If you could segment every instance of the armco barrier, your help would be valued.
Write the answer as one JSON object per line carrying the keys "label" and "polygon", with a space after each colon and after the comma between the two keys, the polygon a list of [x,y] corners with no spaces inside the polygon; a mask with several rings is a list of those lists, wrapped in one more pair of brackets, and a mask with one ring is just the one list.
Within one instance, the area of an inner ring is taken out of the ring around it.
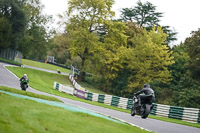
{"label": "armco barrier", "polygon": [[199,117],[199,109],[193,108],[184,108],[182,119],[183,120],[191,122],[198,121]]}
{"label": "armco barrier", "polygon": [[87,99],[88,100],[92,101],[93,93],[88,92]]}
{"label": "armco barrier", "polygon": [[198,123],[200,123],[200,111],[199,109],[198,119]]}
{"label": "armco barrier", "polygon": [[87,92],[80,90],[76,90],[76,96],[80,98],[85,99],[87,98],[87,94],[86,96]]}
{"label": "armco barrier", "polygon": [[133,101],[133,99],[128,99],[127,104],[127,109],[130,110],[132,109]]}
{"label": "armco barrier", "polygon": [[59,83],[55,82],[54,83],[54,89],[58,90],[59,88]]}
{"label": "armco barrier", "polygon": [[169,105],[165,105],[157,104],[156,114],[155,112],[155,114],[159,116],[163,116],[168,117],[169,115],[170,106]]}
{"label": "armco barrier", "polygon": [[54,89],[58,90],[58,91],[67,93],[73,95],[74,95],[74,88],[73,88],[69,86],[65,86],[59,83],[55,82],[54,83]]}
{"label": "armco barrier", "polygon": [[118,105],[119,109],[120,108],[126,109],[127,108],[127,104],[128,100],[127,98],[120,97]]}
{"label": "armco barrier", "polygon": [[152,115],[156,115],[157,105],[156,103],[153,103],[153,108],[151,112],[149,113]]}
{"label": "armco barrier", "polygon": [[182,120],[182,119],[184,108],[182,107],[170,106],[169,115],[168,117],[171,118],[179,119]]}
{"label": "armco barrier", "polygon": [[112,98],[111,105],[114,106],[118,107],[119,101],[120,98],[117,96],[112,96]]}
{"label": "armco barrier", "polygon": [[104,102],[104,104],[111,105],[112,97],[112,95],[105,95]]}
{"label": "armco barrier", "polygon": [[[153,103],[153,106],[154,104],[152,111],[149,113],[152,115],[162,116],[171,118],[178,119],[190,122],[196,123],[200,123],[200,109],[192,108],[188,108],[172,106],[159,104]],[[82,87],[75,81],[72,75],[69,75],[69,78],[73,85],[76,90],[76,96],[82,98],[92,101],[96,101],[97,102],[102,103],[120,108],[131,110],[133,103],[133,99],[130,99],[116,96],[100,94],[88,92],[84,91],[84,87],[83,90],[79,91]],[[55,84],[54,82],[54,88],[60,89],[60,84]]]}
{"label": "armco barrier", "polygon": [[95,93],[93,93],[92,100],[93,101],[99,102],[98,101],[99,94]]}
{"label": "armco barrier", "polygon": [[101,94],[99,94],[98,99],[99,104],[100,103],[104,103],[104,101],[105,95]]}
{"label": "armco barrier", "polygon": [[87,90],[79,85],[71,74],[69,74],[69,78],[72,83],[72,85],[73,85],[75,89],[85,91]]}

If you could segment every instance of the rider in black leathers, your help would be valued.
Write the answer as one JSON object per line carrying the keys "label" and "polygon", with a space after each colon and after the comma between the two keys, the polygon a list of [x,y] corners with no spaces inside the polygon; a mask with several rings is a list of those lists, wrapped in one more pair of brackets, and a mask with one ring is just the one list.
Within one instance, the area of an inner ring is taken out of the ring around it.
{"label": "rider in black leathers", "polygon": [[[144,88],[136,93],[134,94],[138,99],[138,105],[141,106],[141,103],[146,102],[151,102],[152,103],[155,99],[154,91],[151,89],[149,84],[144,84]],[[142,93],[146,94],[144,95],[139,95]]]}

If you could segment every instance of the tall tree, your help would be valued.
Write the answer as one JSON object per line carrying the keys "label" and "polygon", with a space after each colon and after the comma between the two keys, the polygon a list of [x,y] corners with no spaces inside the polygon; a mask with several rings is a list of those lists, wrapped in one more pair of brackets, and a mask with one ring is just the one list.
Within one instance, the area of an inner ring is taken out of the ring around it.
{"label": "tall tree", "polygon": [[141,88],[144,83],[155,81],[167,82],[170,81],[170,77],[171,77],[170,73],[167,67],[172,64],[174,63],[173,58],[171,55],[172,54],[169,50],[167,46],[162,44],[165,40],[167,36],[162,30],[159,26],[156,31],[155,26],[150,32],[144,31],[143,34],[139,34],[132,38],[132,41],[135,47],[130,50],[130,59],[128,67],[131,70],[132,74],[129,78],[129,87],[127,90],[128,92],[132,92],[134,87],[136,89]]}
{"label": "tall tree", "polygon": [[190,34],[193,35],[185,40],[185,45],[187,49],[187,52],[190,58],[188,66],[191,74],[192,78],[196,80],[200,80],[200,28],[196,31],[194,31]]}
{"label": "tall tree", "polygon": [[154,25],[158,25],[158,24],[160,21],[160,17],[162,17],[162,13],[158,12],[156,12],[156,6],[155,6],[149,2],[148,1],[145,3],[144,4],[140,1],[138,1],[136,6],[133,8],[126,8],[122,9],[121,13],[122,11],[121,17],[124,21],[128,21],[135,22],[141,27],[146,27],[147,30],[151,30]]}
{"label": "tall tree", "polygon": [[86,63],[85,65],[86,60],[90,58],[95,52],[95,51],[100,44],[99,40],[100,40],[99,36],[95,33],[95,29],[101,25],[104,24],[110,20],[114,14],[114,12],[110,10],[114,2],[113,0],[70,0],[68,3],[69,7],[68,10],[68,14],[70,17],[69,22],[67,25],[67,29],[69,33],[71,40],[69,50],[73,57],[79,56],[80,57],[82,61],[80,71],[81,69],[81,72],[79,78],[80,82],[82,80],[85,68]]}
{"label": "tall tree", "polygon": [[11,42],[12,34],[11,35],[12,31],[11,28],[11,24],[9,24],[9,22],[5,17],[1,17],[0,20],[0,48],[8,48],[10,46]]}
{"label": "tall tree", "polygon": [[[140,1],[138,1],[136,6],[132,8],[123,8],[121,12],[121,18],[120,20],[127,22],[134,22],[140,27],[144,27],[149,31],[155,26],[160,26],[159,21],[160,23],[160,18],[163,17],[163,13],[159,12],[156,11],[156,6],[155,6],[149,2],[143,3]],[[163,31],[167,34],[168,34],[168,36],[165,42],[169,43],[175,40],[178,40],[176,39],[176,35],[177,33],[168,26],[162,26]]]}
{"label": "tall tree", "polygon": [[[93,63],[99,65],[95,65],[95,70],[99,71],[101,74],[102,81],[101,88],[105,90],[113,93],[120,96],[130,96],[135,91],[136,91],[142,87],[144,83],[153,81],[168,82],[171,78],[170,73],[167,67],[173,63],[173,58],[167,46],[162,44],[165,40],[167,36],[160,27],[156,29],[155,27],[149,32],[144,29],[136,27],[133,23],[126,24],[129,28],[125,27],[118,31],[114,30],[115,31],[113,35],[120,31],[126,31],[126,35],[120,39],[119,35],[114,38],[108,35],[107,37],[110,39],[112,45],[107,45],[105,38],[105,51],[96,55],[99,55],[96,58],[98,63]],[[128,34],[128,45],[126,45],[126,41],[122,41],[126,38]],[[98,66],[102,66],[100,70],[98,68]],[[112,35],[109,31],[108,34]]]}
{"label": "tall tree", "polygon": [[45,15],[44,15],[42,11],[44,6],[41,4],[40,0],[25,0],[27,1],[23,1],[24,7],[25,12],[27,17],[27,24],[25,32],[25,35],[19,47],[19,49],[23,54],[25,58],[40,59],[44,59],[47,53],[48,47],[48,40],[50,39],[51,35],[51,29],[50,31],[47,25],[51,22],[51,16]]}
{"label": "tall tree", "polygon": [[[55,35],[53,39],[52,38],[52,43],[53,43],[51,51],[50,50],[49,54],[54,56],[56,58],[56,62],[58,63],[65,64],[67,60],[70,60],[71,58],[71,54],[70,54],[68,49],[69,47],[69,35],[67,34],[61,34],[59,35]],[[69,65],[70,67],[70,64]]]}
{"label": "tall tree", "polygon": [[[4,25],[5,27],[0,27],[3,29],[0,29],[0,30],[5,32],[6,33],[7,33],[5,40],[5,42],[8,36],[10,39],[10,41],[7,41],[7,45],[12,48],[15,49],[17,49],[19,44],[22,39],[24,35],[24,31],[26,27],[27,21],[26,22],[26,17],[25,13],[23,9],[23,1],[19,0],[0,0],[0,16],[1,20],[5,22]],[[5,28],[6,27],[8,27],[7,32]],[[10,33],[10,29],[11,31],[11,36]],[[11,44],[8,44],[9,43]]]}
{"label": "tall tree", "polygon": [[187,53],[185,44],[183,43],[179,44],[181,45],[175,46],[174,46],[172,50],[173,52],[173,54],[172,54],[174,58],[175,63],[170,66],[169,69],[171,71],[172,77],[171,85],[173,89],[176,89],[175,85],[176,86],[178,85],[180,81],[182,76],[185,75],[188,70],[187,64],[188,64],[189,57]]}

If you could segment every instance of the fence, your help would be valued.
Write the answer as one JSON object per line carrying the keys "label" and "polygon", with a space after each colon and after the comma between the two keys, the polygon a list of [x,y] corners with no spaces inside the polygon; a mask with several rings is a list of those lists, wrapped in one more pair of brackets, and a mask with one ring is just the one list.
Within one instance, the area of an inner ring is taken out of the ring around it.
{"label": "fence", "polygon": [[21,52],[15,50],[9,49],[0,49],[0,58],[2,58],[14,61],[20,63],[21,63],[22,56]]}

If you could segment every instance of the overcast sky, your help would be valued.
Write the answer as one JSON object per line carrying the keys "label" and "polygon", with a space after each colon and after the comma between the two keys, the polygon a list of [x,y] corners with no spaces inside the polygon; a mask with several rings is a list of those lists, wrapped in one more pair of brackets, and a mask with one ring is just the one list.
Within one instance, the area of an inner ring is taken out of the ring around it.
{"label": "overcast sky", "polygon": [[[200,7],[199,9],[200,4],[200,0],[141,0],[141,2],[149,1],[151,3],[157,7],[158,8],[156,8],[158,12],[162,12],[164,17],[161,18],[161,20],[160,24],[165,26],[167,25],[175,29],[176,32],[178,32],[177,38],[179,40],[173,43],[178,44],[182,41],[183,43],[185,39],[190,36],[191,31],[195,31],[199,29],[200,27]],[[56,17],[57,14],[61,14],[65,11],[67,10],[67,4],[68,0],[41,0],[43,5],[45,6],[44,11],[46,14],[53,15],[54,19],[58,20],[58,17]],[[120,15],[120,10],[123,8],[129,8],[135,6],[138,0],[115,0],[115,4],[113,6],[113,11],[115,11],[117,19]]]}

